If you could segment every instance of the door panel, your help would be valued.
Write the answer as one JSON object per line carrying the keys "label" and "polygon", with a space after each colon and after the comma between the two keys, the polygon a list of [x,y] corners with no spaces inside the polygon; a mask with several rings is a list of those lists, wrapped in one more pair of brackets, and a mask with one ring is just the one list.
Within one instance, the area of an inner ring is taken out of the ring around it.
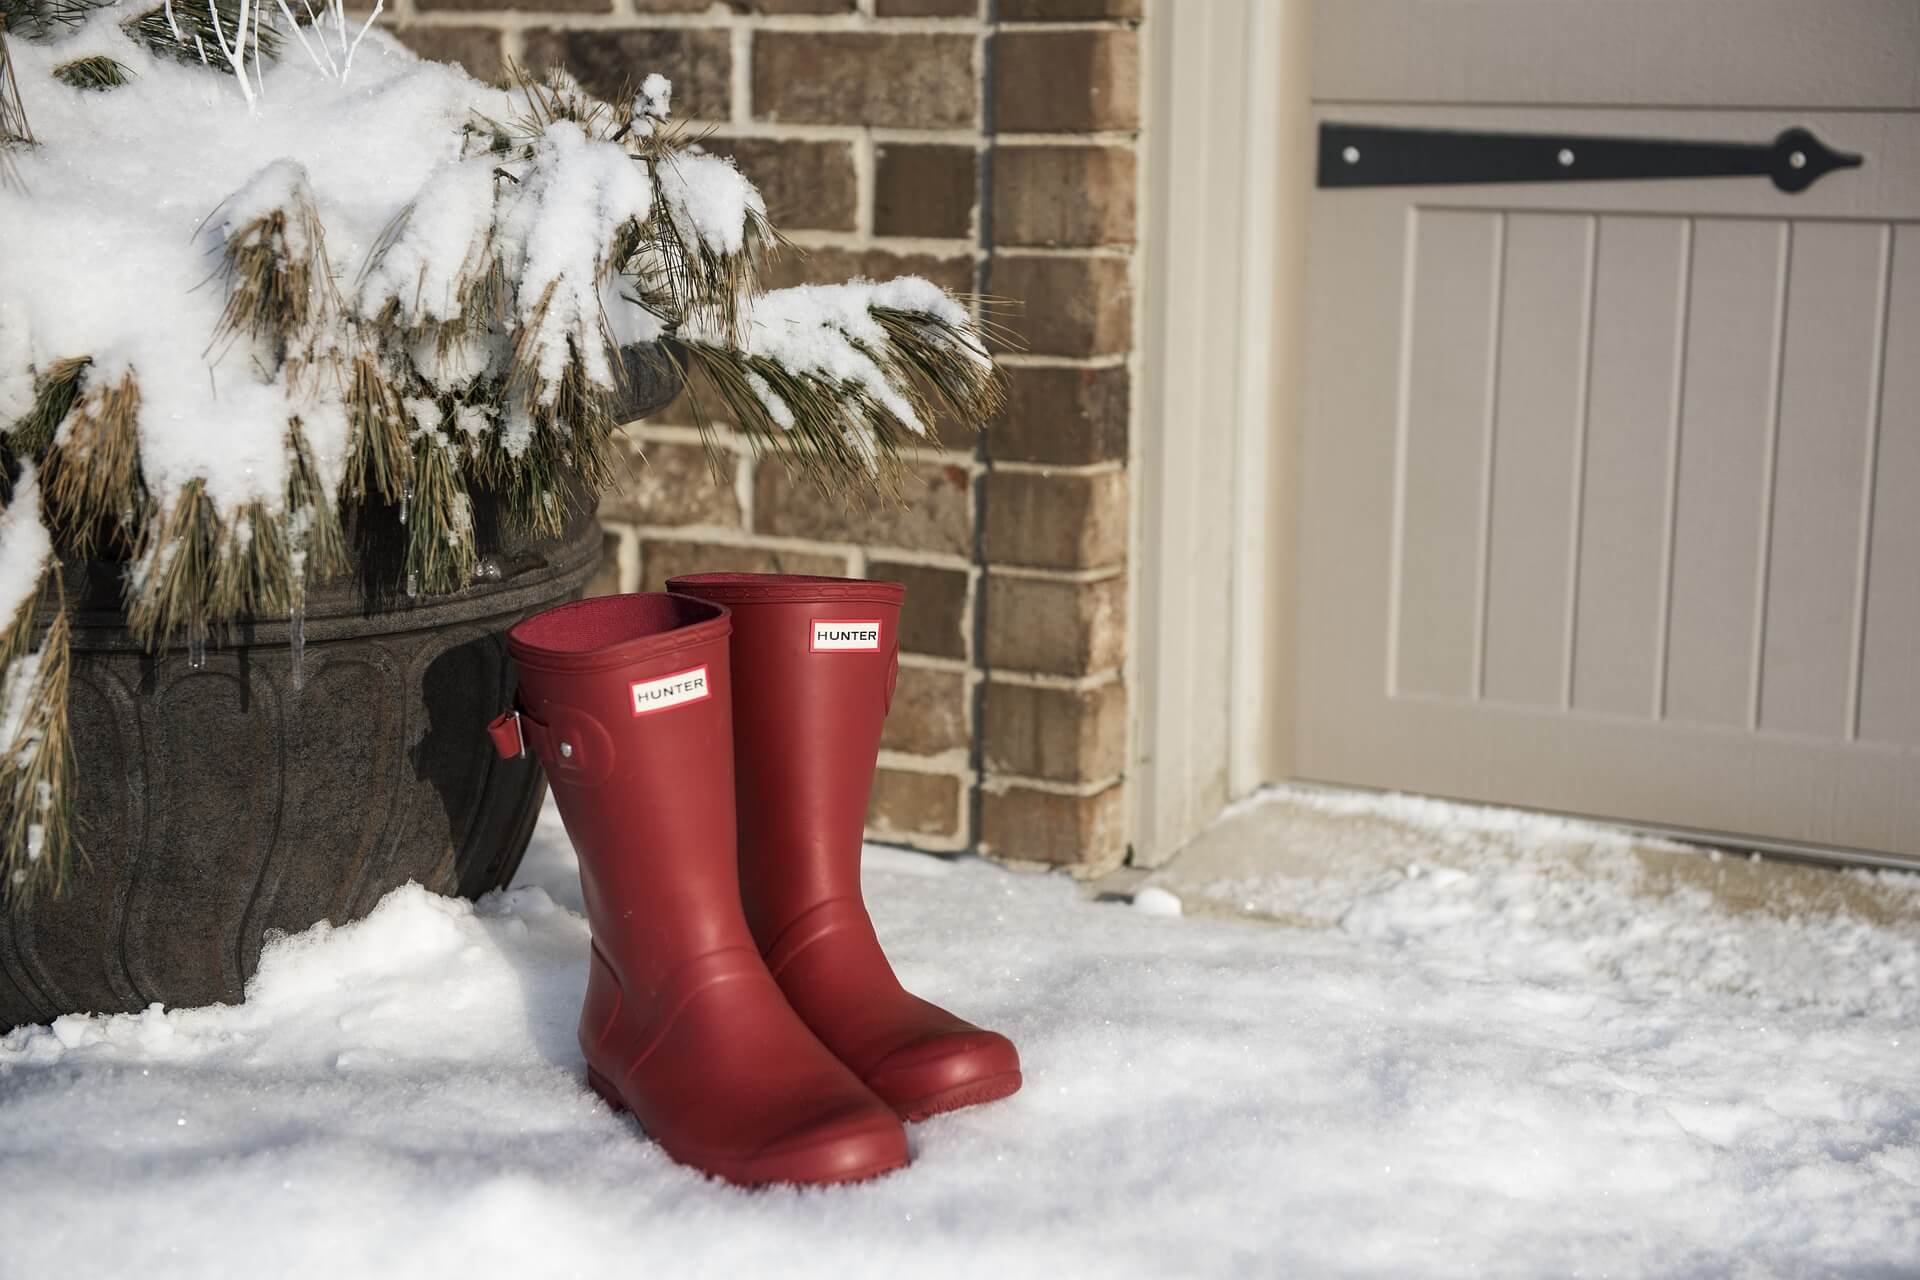
{"label": "door panel", "polygon": [[1862,740],[1920,748],[1920,682],[1913,675],[1920,658],[1920,532],[1920,357],[1920,227],[1898,227],[1892,239],[1887,298],[1880,405],[1875,424],[1872,511],[1864,587],[1866,601],[1860,683],[1853,727]]}
{"label": "door panel", "polygon": [[1895,112],[1645,111],[1329,105],[1322,119],[1425,127],[1764,140],[1795,124],[1867,160],[1790,197],[1760,179],[1317,190],[1310,231],[1308,388],[1302,463],[1295,761],[1302,775],[1899,857],[1920,851],[1920,443],[1920,114]]}
{"label": "door panel", "polygon": [[1478,683],[1478,567],[1484,558],[1480,535],[1485,504],[1484,436],[1490,414],[1503,227],[1500,217],[1473,211],[1440,210],[1411,220],[1409,259],[1416,264],[1407,325],[1421,340],[1408,343],[1407,393],[1400,408],[1406,415],[1403,470],[1428,481],[1405,492],[1400,508],[1399,639],[1398,684],[1407,692],[1473,697]]}
{"label": "door panel", "polygon": [[1659,649],[1646,643],[1664,630],[1666,521],[1677,383],[1682,360],[1692,228],[1683,218],[1605,216],[1598,223],[1582,484],[1579,495],[1570,705],[1582,711],[1643,716],[1656,710],[1660,674]]}
{"label": "door panel", "polygon": [[1915,50],[1920,44],[1920,4],[1899,0],[1322,0],[1315,10],[1314,98],[1320,101],[1364,102],[1535,103],[1602,105],[1920,109]]}
{"label": "door panel", "polygon": [[1766,533],[1761,513],[1771,471],[1770,444],[1784,303],[1789,229],[1785,221],[1704,219],[1695,226],[1693,263],[1687,279],[1687,327],[1678,421],[1677,466],[1670,514],[1671,564],[1660,713],[1677,722],[1743,728],[1750,724],[1761,545]]}

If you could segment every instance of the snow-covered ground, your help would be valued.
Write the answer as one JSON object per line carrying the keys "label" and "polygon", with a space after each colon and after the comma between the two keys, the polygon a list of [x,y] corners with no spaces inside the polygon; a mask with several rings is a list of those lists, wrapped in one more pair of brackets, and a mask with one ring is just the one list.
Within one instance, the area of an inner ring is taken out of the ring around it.
{"label": "snow-covered ground", "polygon": [[[585,1090],[573,1037],[586,935],[565,837],[547,820],[516,889],[473,906],[402,889],[362,924],[281,940],[266,955],[246,1006],[63,1021],[0,1039],[0,1274],[185,1276],[968,1275],[1073,1277],[1250,1274],[1912,1275],[1920,1272],[1920,914],[1736,913],[1684,881],[1653,898],[1625,841],[1590,829],[1444,806],[1293,795],[1283,801],[1338,817],[1341,805],[1395,833],[1397,873],[1323,871],[1221,889],[1295,925],[1175,915],[1164,892],[1135,907],[1091,901],[1070,881],[878,849],[869,857],[868,898],[908,985],[1018,1040],[1029,1083],[1015,1098],[913,1127],[913,1167],[871,1184],[825,1191],[737,1191],[675,1166]],[[1897,905],[1920,898],[1909,879],[1881,875],[1867,888]],[[1571,838],[1586,846],[1572,872],[1558,851]]]}

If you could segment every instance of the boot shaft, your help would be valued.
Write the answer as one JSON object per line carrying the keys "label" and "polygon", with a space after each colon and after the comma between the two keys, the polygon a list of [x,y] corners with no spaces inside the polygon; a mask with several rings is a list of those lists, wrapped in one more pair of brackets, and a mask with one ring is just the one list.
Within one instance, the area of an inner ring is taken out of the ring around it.
{"label": "boot shaft", "polygon": [[904,590],[900,584],[841,578],[716,573],[674,578],[668,588],[727,607],[733,616],[735,750],[743,902],[749,924],[764,949],[801,913],[825,899],[858,897],[860,851],[883,725],[897,677],[899,616]]}
{"label": "boot shaft", "polygon": [[590,599],[548,611],[514,626],[507,639],[517,669],[519,730],[528,751],[539,758],[579,861],[584,900],[595,944],[631,995],[653,993],[684,958],[749,944],[738,910],[729,622],[725,608],[684,597],[647,593]]}

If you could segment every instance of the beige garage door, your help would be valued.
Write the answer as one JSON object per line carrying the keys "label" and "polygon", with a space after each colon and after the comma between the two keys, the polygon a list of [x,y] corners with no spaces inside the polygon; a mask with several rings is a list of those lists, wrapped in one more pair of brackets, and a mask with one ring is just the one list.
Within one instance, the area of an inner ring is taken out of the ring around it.
{"label": "beige garage door", "polygon": [[[1312,195],[1307,404],[1303,444],[1295,757],[1300,775],[1920,861],[1920,5],[1908,0],[1586,0],[1325,0],[1316,10],[1314,99],[1320,124],[1441,130],[1456,136],[1338,149],[1330,163],[1361,172],[1385,157],[1432,185],[1320,186]],[[1636,163],[1698,173],[1755,166],[1753,149],[1793,127],[1862,159],[1791,195],[1763,176],[1635,178],[1635,148],[1582,140],[1746,144],[1741,151],[1643,149]],[[1501,146],[1526,182],[1448,183],[1499,161]],[[1549,150],[1512,152],[1514,133],[1552,135]],[[1582,181],[1582,166],[1604,159],[1628,177]]]}

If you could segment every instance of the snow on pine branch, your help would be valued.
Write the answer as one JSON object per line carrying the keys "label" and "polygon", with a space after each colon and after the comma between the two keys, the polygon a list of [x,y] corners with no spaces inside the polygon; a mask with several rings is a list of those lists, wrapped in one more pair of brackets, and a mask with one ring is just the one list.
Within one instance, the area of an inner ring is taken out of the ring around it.
{"label": "snow on pine branch", "polygon": [[[563,119],[550,124],[535,144],[525,174],[504,200],[497,219],[509,271],[518,275],[517,315],[522,335],[517,361],[531,376],[535,400],[546,407],[554,403],[569,363],[580,358],[587,378],[598,386],[612,386],[601,284],[608,272],[604,254],[623,226],[646,223],[653,203],[653,187],[642,168],[617,147],[588,137],[578,124]],[[662,332],[658,323],[636,337],[650,342]]]}
{"label": "snow on pine branch", "polygon": [[[602,103],[561,75],[491,88],[446,65],[422,61],[369,24],[353,31],[333,0],[10,0],[29,13],[10,46],[12,70],[34,107],[34,143],[8,149],[19,182],[0,186],[0,435],[6,461],[39,465],[62,550],[131,546],[124,601],[132,628],[149,645],[219,633],[231,620],[299,610],[307,585],[346,571],[351,508],[383,506],[409,526],[400,562],[381,580],[428,595],[466,587],[477,562],[472,500],[489,494],[511,526],[548,537],[610,480],[622,348],[652,345],[706,375],[746,429],[842,488],[871,489],[901,434],[924,434],[934,410],[980,421],[999,391],[969,311],[923,280],[760,294],[759,268],[777,243],[760,195],[729,160],[703,153],[668,123],[671,83],[651,74],[629,102]],[[118,68],[113,77],[62,75],[80,61]],[[230,73],[249,102],[243,111],[222,84]],[[0,866],[14,839],[0,814]]]}
{"label": "snow on pine branch", "polygon": [[[41,516],[40,490],[36,468],[31,462],[24,464],[13,485],[12,498],[0,513],[0,632],[26,621],[53,556],[52,542]],[[12,738],[0,728],[0,747]]]}
{"label": "snow on pine branch", "polygon": [[900,444],[895,426],[917,436],[928,435],[930,415],[941,411],[973,423],[986,419],[998,405],[999,387],[992,362],[966,308],[928,280],[909,276],[886,282],[856,281],[840,285],[812,285],[776,290],[759,297],[733,343],[727,343],[724,322],[711,311],[695,314],[679,332],[695,365],[717,389],[742,426],[800,463],[841,462],[844,455],[875,472]]}

